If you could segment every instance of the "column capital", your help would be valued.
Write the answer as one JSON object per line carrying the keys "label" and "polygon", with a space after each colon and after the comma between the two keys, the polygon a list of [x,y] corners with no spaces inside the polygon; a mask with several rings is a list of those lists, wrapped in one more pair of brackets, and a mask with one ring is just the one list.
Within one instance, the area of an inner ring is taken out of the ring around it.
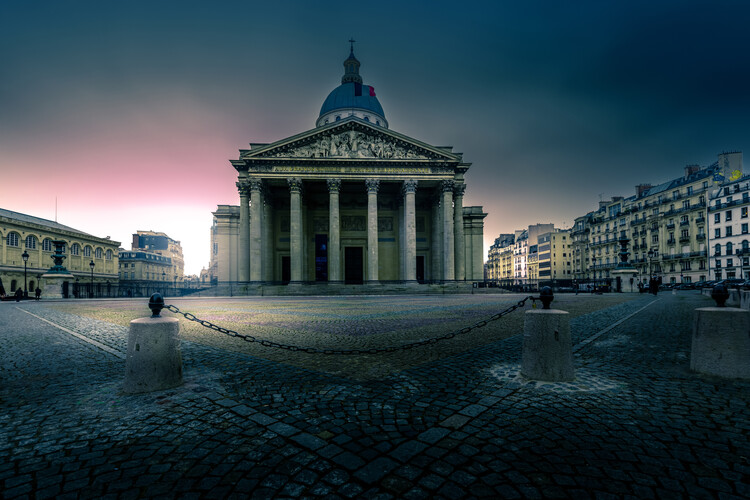
{"label": "column capital", "polygon": [[249,193],[249,181],[246,179],[241,179],[236,182],[236,186],[240,195],[243,196],[247,196]]}
{"label": "column capital", "polygon": [[263,181],[260,179],[254,178],[250,178],[252,179],[248,179],[247,183],[250,191],[261,191],[263,188]]}
{"label": "column capital", "polygon": [[366,179],[365,182],[368,194],[369,193],[373,193],[377,194],[379,187],[379,180],[377,179]]}
{"label": "column capital", "polygon": [[440,187],[443,193],[444,192],[450,192],[452,193],[454,188],[455,182],[452,180],[445,180],[441,182]]}
{"label": "column capital", "polygon": [[341,179],[335,178],[329,178],[331,179],[327,179],[327,184],[329,191],[329,193],[337,193],[340,191],[341,183]]}
{"label": "column capital", "polygon": [[418,181],[413,179],[411,179],[403,181],[403,185],[402,188],[404,193],[415,193],[417,188]]}
{"label": "column capital", "polygon": [[302,180],[298,178],[288,178],[287,180],[289,187],[290,192],[292,193],[296,193],[300,194],[302,190]]}
{"label": "column capital", "polygon": [[464,194],[466,189],[466,185],[464,183],[456,182],[454,185],[453,191],[455,196],[461,196],[461,198]]}

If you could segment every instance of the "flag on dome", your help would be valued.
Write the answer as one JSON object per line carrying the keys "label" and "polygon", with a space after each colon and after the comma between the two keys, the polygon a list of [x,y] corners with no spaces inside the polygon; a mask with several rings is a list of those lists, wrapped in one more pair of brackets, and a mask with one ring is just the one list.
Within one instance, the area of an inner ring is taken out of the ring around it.
{"label": "flag on dome", "polygon": [[364,90],[365,94],[363,95],[368,95],[371,97],[375,97],[374,87],[368,86],[354,81],[355,96],[362,96]]}

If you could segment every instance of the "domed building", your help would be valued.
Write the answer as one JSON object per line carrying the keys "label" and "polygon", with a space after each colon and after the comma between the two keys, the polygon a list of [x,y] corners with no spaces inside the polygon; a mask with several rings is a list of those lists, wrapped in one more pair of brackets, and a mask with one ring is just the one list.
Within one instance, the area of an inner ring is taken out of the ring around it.
{"label": "domed building", "polygon": [[344,63],[342,82],[324,100],[313,129],[269,144],[250,144],[250,148],[240,150],[239,158],[230,162],[238,173],[239,206],[220,205],[213,215],[211,277],[216,284],[239,284],[252,294],[252,285],[375,285],[431,284],[471,286],[470,281],[483,280],[483,207],[464,207],[465,175],[470,166],[450,147],[434,146],[391,130],[374,88],[364,84],[353,48]]}

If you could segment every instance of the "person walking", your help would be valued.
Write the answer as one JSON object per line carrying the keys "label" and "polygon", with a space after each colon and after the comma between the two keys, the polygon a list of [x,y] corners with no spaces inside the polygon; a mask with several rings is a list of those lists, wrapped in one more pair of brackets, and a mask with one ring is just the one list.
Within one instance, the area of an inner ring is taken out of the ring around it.
{"label": "person walking", "polygon": [[41,289],[37,286],[35,290],[35,300],[40,300],[41,294]]}
{"label": "person walking", "polygon": [[17,287],[15,294],[15,298],[16,302],[20,302],[20,301],[23,296],[23,292],[20,287],[18,289]]}

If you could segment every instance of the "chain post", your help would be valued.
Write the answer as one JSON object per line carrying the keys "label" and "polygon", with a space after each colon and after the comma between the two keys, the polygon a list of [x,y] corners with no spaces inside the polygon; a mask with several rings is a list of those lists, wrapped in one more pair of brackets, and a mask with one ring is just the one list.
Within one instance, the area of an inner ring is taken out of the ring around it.
{"label": "chain post", "polygon": [[497,320],[514,311],[525,306],[526,302],[531,299],[533,303],[533,308],[536,308],[535,297],[527,296],[515,304],[487,319],[482,320],[469,327],[465,327],[440,336],[396,346],[391,346],[380,348],[339,350],[333,349],[320,349],[312,347],[304,347],[280,343],[265,339],[258,339],[251,335],[242,334],[236,331],[221,327],[206,320],[202,320],[190,313],[183,312],[174,305],[165,305],[164,308],[176,314],[182,315],[186,320],[198,323],[202,326],[236,338],[239,338],[249,343],[256,342],[266,347],[276,348],[296,352],[304,352],[310,354],[343,355],[379,354],[389,352],[395,352],[438,343],[443,340],[452,339],[459,335],[465,334],[482,327],[493,321]]}

